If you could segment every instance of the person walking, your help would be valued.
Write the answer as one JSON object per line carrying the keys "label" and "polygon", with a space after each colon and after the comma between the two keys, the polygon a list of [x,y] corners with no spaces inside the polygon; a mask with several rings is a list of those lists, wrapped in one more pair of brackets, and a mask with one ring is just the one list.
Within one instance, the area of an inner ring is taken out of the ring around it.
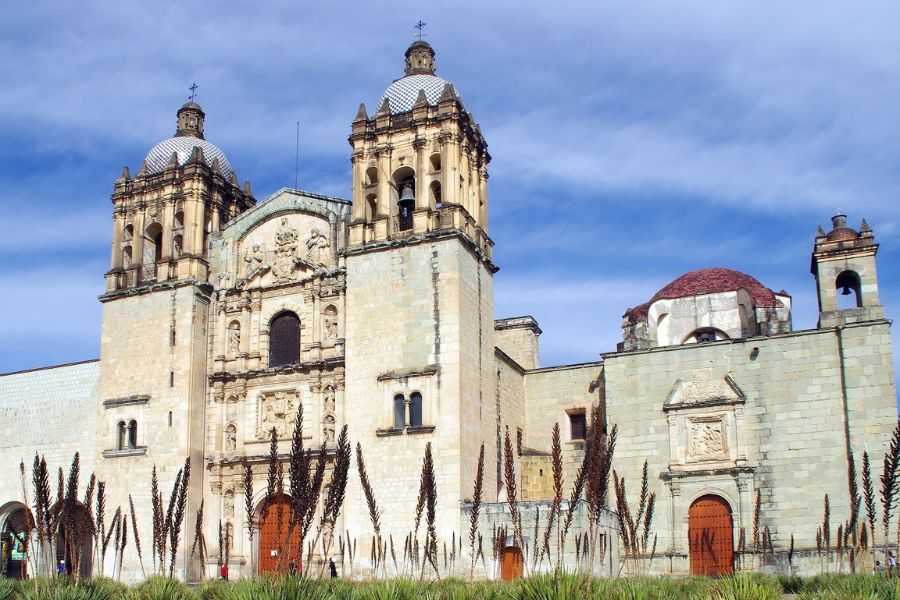
{"label": "person walking", "polygon": [[329,560],[329,569],[331,578],[337,578],[338,576],[336,565],[332,557]]}
{"label": "person walking", "polygon": [[220,575],[222,580],[227,581],[228,579],[228,568],[227,564],[222,564],[220,571]]}

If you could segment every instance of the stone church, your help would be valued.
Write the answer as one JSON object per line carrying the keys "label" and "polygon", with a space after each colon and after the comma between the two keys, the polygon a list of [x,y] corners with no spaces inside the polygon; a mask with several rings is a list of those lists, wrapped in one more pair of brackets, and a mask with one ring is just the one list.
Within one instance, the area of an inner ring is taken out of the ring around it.
{"label": "stone church", "polygon": [[[111,264],[105,276],[100,358],[0,376],[0,528],[7,546],[25,508],[19,466],[41,452],[54,472],[81,452],[81,471],[106,482],[107,507],[126,506],[133,496],[146,553],[151,527],[149,481],[156,464],[162,489],[168,491],[186,456],[193,464],[178,575],[189,580],[200,577],[197,558],[190,559],[194,515],[203,499],[212,577],[218,522],[234,535],[228,561],[232,578],[270,570],[273,556],[260,522],[270,431],[274,427],[286,454],[298,407],[303,405],[306,443],[334,451],[336,436],[346,424],[353,444],[362,446],[382,515],[382,535],[400,543],[413,526],[423,452],[430,441],[437,473],[438,537],[448,542],[466,531],[480,444],[486,449],[484,535],[508,517],[501,471],[502,431],[512,431],[526,546],[535,544],[528,521],[552,498],[551,428],[561,425],[566,497],[581,459],[593,409],[619,430],[612,468],[627,481],[630,501],[635,503],[644,460],[648,461],[650,491],[655,494],[653,573],[726,572],[733,568],[742,530],[750,534],[758,492],[761,527],[768,527],[776,556],[784,556],[793,534],[801,573],[819,562],[801,556],[814,547],[824,494],[830,494],[834,530],[848,515],[847,459],[868,450],[878,465],[898,416],[889,325],[879,301],[874,234],[865,220],[856,230],[839,214],[812,239],[811,284],[817,286],[820,320],[813,330],[792,330],[792,297],[734,269],[708,268],[681,275],[641,305],[625,309],[621,343],[594,362],[547,367],[539,364],[539,327],[532,317],[496,318],[493,307],[493,242],[489,235],[488,145],[454,85],[437,76],[432,46],[417,40],[406,50],[405,74],[387,87],[371,116],[363,104],[350,125],[352,197],[348,200],[286,188],[259,202],[218,147],[206,139],[205,112],[193,100],[178,109],[175,135],[153,146],[134,175],[126,167],[112,190]],[[362,573],[369,562],[372,528],[354,462],[338,530],[358,540],[357,559]],[[247,534],[242,464],[254,464],[255,537]],[[604,573],[617,573],[621,555],[614,513],[603,521],[609,547]],[[136,554],[129,549],[121,569],[125,580],[142,577]],[[3,562],[8,573],[24,573],[23,557],[12,551]],[[487,548],[487,565],[475,573],[498,577]],[[701,543],[715,538],[714,565]],[[502,555],[523,552],[510,537]]]}

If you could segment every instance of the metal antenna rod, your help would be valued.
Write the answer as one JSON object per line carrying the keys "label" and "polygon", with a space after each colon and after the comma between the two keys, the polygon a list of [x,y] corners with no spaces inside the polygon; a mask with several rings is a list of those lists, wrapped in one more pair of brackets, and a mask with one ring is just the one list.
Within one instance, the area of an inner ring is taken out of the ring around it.
{"label": "metal antenna rod", "polygon": [[299,167],[299,141],[300,125],[299,120],[296,124],[296,140],[295,163],[295,180],[294,189],[298,189]]}

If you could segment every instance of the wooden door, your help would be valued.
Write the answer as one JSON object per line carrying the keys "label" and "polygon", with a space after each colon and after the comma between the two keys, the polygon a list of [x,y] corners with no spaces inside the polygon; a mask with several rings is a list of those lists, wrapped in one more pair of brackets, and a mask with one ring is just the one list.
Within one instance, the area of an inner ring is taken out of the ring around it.
{"label": "wooden door", "polygon": [[733,570],[733,535],[731,511],[727,502],[719,496],[707,495],[696,500],[689,509],[689,545],[691,569],[691,574],[713,576],[731,574]]}
{"label": "wooden door", "polygon": [[519,548],[512,546],[504,549],[502,553],[501,562],[501,580],[512,580],[523,576],[524,564],[523,556]]}
{"label": "wooden door", "polygon": [[[263,519],[264,511],[260,513],[260,523],[258,539],[258,573],[277,572],[288,572],[292,557],[295,562],[298,570],[302,570],[302,562],[301,541],[299,531],[296,526],[288,540],[288,531],[292,512],[290,498],[285,495],[277,499],[270,501],[267,513]],[[281,507],[281,522],[279,527],[278,508]]]}

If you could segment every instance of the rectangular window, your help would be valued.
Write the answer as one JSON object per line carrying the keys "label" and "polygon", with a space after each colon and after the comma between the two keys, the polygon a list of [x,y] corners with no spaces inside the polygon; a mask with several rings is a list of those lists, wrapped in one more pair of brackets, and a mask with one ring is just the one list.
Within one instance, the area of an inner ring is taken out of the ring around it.
{"label": "rectangular window", "polygon": [[584,440],[586,437],[586,415],[582,411],[581,413],[569,414],[570,428],[570,440]]}

